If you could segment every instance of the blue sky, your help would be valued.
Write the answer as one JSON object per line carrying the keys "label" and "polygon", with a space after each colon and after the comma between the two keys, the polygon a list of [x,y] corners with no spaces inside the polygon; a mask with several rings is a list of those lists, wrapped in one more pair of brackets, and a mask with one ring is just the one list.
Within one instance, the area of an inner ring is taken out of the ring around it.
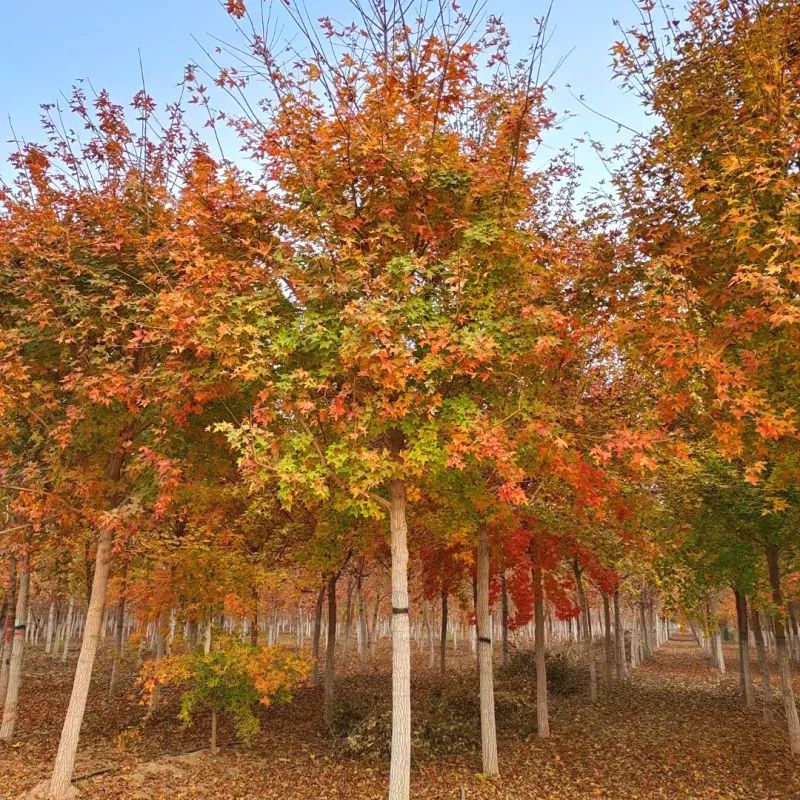
{"label": "blue sky", "polygon": [[[3,47],[0,51],[0,158],[4,162],[11,149],[9,116],[18,136],[35,140],[38,136],[39,103],[57,100],[80,78],[90,78],[94,86],[107,88],[116,102],[126,103],[140,87],[139,60],[140,51],[148,90],[159,103],[175,99],[185,64],[203,57],[202,48],[193,38],[209,48],[214,46],[213,36],[229,40],[237,38],[231,22],[217,0],[69,0],[35,0],[3,4]],[[638,130],[647,124],[634,96],[626,95],[612,79],[608,50],[616,37],[614,18],[629,26],[639,17],[633,0],[554,0],[551,22],[552,36],[545,59],[552,65],[569,54],[553,81],[556,91],[550,104],[558,112],[570,111],[574,116],[546,141],[548,148],[560,148],[586,133],[610,145],[626,137],[616,126],[582,107],[570,95],[567,85],[597,110]],[[534,29],[533,19],[546,11],[546,0],[488,0],[487,12],[504,17],[520,54]],[[353,18],[347,0],[307,0],[306,5],[313,19],[325,14],[341,22]],[[586,145],[579,150],[579,161],[585,166],[587,183],[595,183],[605,176],[605,168]]]}

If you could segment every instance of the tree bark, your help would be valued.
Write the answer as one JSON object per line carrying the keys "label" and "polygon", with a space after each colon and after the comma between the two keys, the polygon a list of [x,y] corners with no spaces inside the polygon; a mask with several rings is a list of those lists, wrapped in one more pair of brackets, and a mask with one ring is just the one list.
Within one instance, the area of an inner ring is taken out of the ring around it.
{"label": "tree bark", "polygon": [[345,620],[342,651],[342,663],[346,665],[346,660],[349,648],[352,630],[353,593],[353,583],[352,576],[348,577],[347,589],[345,613]]}
{"label": "tree bark", "polygon": [[718,668],[721,674],[726,674],[726,666],[724,657],[724,653],[722,645],[722,640],[721,631],[718,624],[712,635],[712,645],[716,654],[715,659]]}
{"label": "tree bark", "polygon": [[2,634],[3,638],[2,657],[0,664],[0,702],[4,702],[7,690],[11,658],[13,646],[16,602],[17,584],[17,559],[13,555],[10,560],[9,573],[9,585],[7,590],[6,611]]}
{"label": "tree bark", "polygon": [[23,659],[26,640],[26,626],[28,615],[28,603],[30,580],[30,555],[26,554],[19,580],[19,588],[16,600],[14,635],[14,640],[8,674],[8,683],[3,710],[2,723],[0,723],[0,741],[10,741],[14,734],[18,716],[18,706],[19,692],[22,680]]}
{"label": "tree bark", "polygon": [[253,603],[253,611],[250,630],[250,644],[254,647],[258,645],[259,627],[259,593],[258,588],[254,585],[251,589],[251,596]]}
{"label": "tree bark", "polygon": [[5,622],[9,605],[6,597],[4,599],[2,608],[0,611],[0,665],[2,665],[4,658],[4,636]]}
{"label": "tree bark", "polygon": [[154,636],[155,642],[155,659],[163,658],[167,653],[168,647],[168,622],[166,609],[159,614],[154,622],[155,626]]}
{"label": "tree bark", "polygon": [[582,638],[584,645],[584,650],[588,665],[589,675],[590,701],[594,703],[598,698],[597,679],[590,617],[587,598],[582,581],[581,569],[576,559],[573,559],[572,565],[577,587],[581,613],[582,629]]}
{"label": "tree bark", "polygon": [[324,711],[325,721],[328,727],[332,727],[335,708],[335,661],[337,618],[336,592],[337,574],[332,574],[329,579],[327,585],[327,599],[328,617],[324,685]]}
{"label": "tree bark", "polygon": [[773,624],[778,662],[790,749],[793,754],[800,754],[800,719],[797,711],[792,682],[792,675],[783,622],[780,616],[784,608],[783,596],[780,581],[779,555],[777,546],[771,546],[766,549],[770,583],[774,603],[778,611],[773,617]]}
{"label": "tree bark", "polygon": [[312,683],[315,687],[319,685],[319,659],[321,630],[323,606],[325,597],[325,584],[323,584],[318,593],[315,608],[314,626],[313,630],[312,647],[313,670],[312,675]]}
{"label": "tree bark", "polygon": [[51,601],[48,612],[48,616],[45,634],[45,651],[48,655],[52,651],[55,626],[55,622],[56,606],[55,601]]}
{"label": "tree bark", "polygon": [[198,645],[199,633],[199,622],[195,619],[191,619],[187,621],[187,638],[190,646],[193,650]]}
{"label": "tree bark", "polygon": [[509,663],[509,604],[505,573],[503,572],[500,577],[501,595],[501,619],[502,641],[502,667],[507,667]]}
{"label": "tree bark", "polygon": [[652,595],[651,593],[647,605],[647,613],[648,627],[650,632],[651,654],[658,648],[659,644],[657,626],[656,615],[654,609],[654,604]]}
{"label": "tree bark", "polygon": [[477,571],[477,607],[476,624],[478,651],[481,736],[483,774],[493,776],[499,775],[496,734],[493,679],[493,656],[491,616],[489,610],[489,555],[488,536],[485,524],[481,525],[479,532]]}
{"label": "tree bark", "polygon": [[763,633],[758,611],[751,603],[750,608],[751,626],[753,630],[762,688],[763,712],[764,721],[768,723],[771,721],[771,713],[772,691],[770,680],[770,674],[769,663],[764,641]]}
{"label": "tree bark", "polygon": [[362,572],[360,569],[357,582],[358,618],[360,651],[359,649],[360,663],[360,668],[362,672],[366,670],[368,653],[366,606],[363,590],[363,583]]}
{"label": "tree bark", "polygon": [[622,625],[619,598],[619,590],[615,589],[613,597],[615,638],[617,654],[616,664],[617,680],[622,681],[627,680],[628,676],[624,629]]}
{"label": "tree bark", "polygon": [[743,593],[734,588],[734,594],[736,601],[739,653],[740,659],[740,685],[745,701],[746,707],[751,710],[755,710],[755,698],[749,656],[749,630],[747,610],[747,598]]}
{"label": "tree bark", "polygon": [[98,644],[109,573],[112,532],[104,528],[99,535],[91,595],[71,696],[64,722],[49,789],[49,799],[60,800],[67,794],[70,788],[81,727],[85,710],[92,670]]}
{"label": "tree bark", "polygon": [[795,661],[800,662],[800,629],[798,628],[797,613],[797,601],[789,600],[787,604],[788,614],[788,621],[792,636],[792,644],[791,653]]}
{"label": "tree bark", "polygon": [[[203,647],[205,655],[209,655],[212,649],[213,629],[213,613],[207,621],[205,627],[204,643]],[[157,630],[156,632],[156,638],[157,636]]]}
{"label": "tree bark", "polygon": [[631,627],[631,668],[633,669],[639,666],[640,647],[639,646],[639,625],[638,618],[635,609],[632,614]]}
{"label": "tree bark", "polygon": [[110,698],[114,696],[118,677],[119,663],[122,654],[123,646],[124,622],[126,603],[127,579],[127,560],[122,565],[120,589],[120,596],[117,606],[116,613],[114,647],[114,654],[108,691]]}
{"label": "tree bark", "polygon": [[651,650],[647,627],[644,605],[644,600],[639,600],[638,607],[640,619],[640,639],[642,650],[643,659],[646,660],[651,657]]}
{"label": "tree bark", "polygon": [[434,621],[433,605],[426,599],[424,609],[425,622],[428,640],[428,648],[429,660],[428,667],[432,672],[436,666],[436,633]]}
{"label": "tree bark", "polygon": [[68,607],[65,621],[63,647],[61,658],[62,663],[66,662],[68,657],[71,635],[71,631],[74,613],[74,599],[72,595],[70,595]]}
{"label": "tree bark", "polygon": [[369,638],[370,649],[373,657],[375,656],[376,649],[379,636],[378,622],[380,609],[381,597],[380,591],[376,591],[375,602],[373,608],[373,612]]}
{"label": "tree bark", "polygon": [[[474,633],[474,637],[471,635],[471,644],[476,661],[476,665],[478,665],[479,659],[478,646],[478,629],[477,620],[478,614],[477,605],[478,601],[477,584],[477,569],[472,577],[472,587],[473,613],[475,618]],[[470,629],[472,626],[470,623]]]}
{"label": "tree bark", "polygon": [[611,690],[614,668],[614,649],[611,632],[611,620],[609,599],[607,594],[603,591],[602,596],[603,601],[605,656],[605,681],[606,691]]}
{"label": "tree bark", "polygon": [[443,676],[446,670],[446,650],[448,622],[448,594],[443,584],[441,591],[441,620],[440,643],[440,671]]}
{"label": "tree bark", "polygon": [[549,738],[550,734],[549,723],[549,703],[545,649],[544,612],[544,593],[541,569],[535,566],[533,570],[534,594],[535,645],[536,683],[537,696],[536,700],[537,716],[537,733],[540,738]]}
{"label": "tree bark", "polygon": [[406,506],[406,491],[404,481],[396,477],[389,482],[389,505],[391,548],[392,620],[392,731],[389,788],[388,800],[408,800],[410,788],[410,761],[411,739],[409,609],[407,564],[408,560]]}

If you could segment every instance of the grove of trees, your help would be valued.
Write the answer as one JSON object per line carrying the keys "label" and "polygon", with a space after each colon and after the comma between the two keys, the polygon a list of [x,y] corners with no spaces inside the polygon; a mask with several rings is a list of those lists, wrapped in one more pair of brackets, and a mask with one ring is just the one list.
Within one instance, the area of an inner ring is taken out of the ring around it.
{"label": "grove of trees", "polygon": [[[182,687],[181,718],[208,711],[214,752],[218,715],[230,715],[243,739],[257,731],[256,705],[287,701],[304,681],[323,687],[323,725],[337,717],[337,664],[367,672],[386,644],[391,651],[391,744],[387,783],[389,800],[408,799],[412,766],[411,667],[413,644],[429,652],[428,670],[444,672],[459,640],[474,651],[479,680],[481,773],[499,774],[493,673],[527,648],[536,662],[536,734],[549,737],[547,647],[579,641],[589,704],[616,688],[682,624],[724,671],[723,634],[738,639],[742,705],[772,722],[771,656],[777,662],[787,753],[800,756],[800,726],[792,681],[800,653],[800,8],[790,0],[691,0],[681,15],[641,1],[641,23],[611,47],[614,76],[645,109],[650,127],[606,157],[612,180],[603,191],[585,193],[572,152],[545,150],[560,122],[549,106],[548,18],[539,20],[525,58],[517,63],[502,19],[446,1],[352,0],[353,24],[311,19],[301,5],[257,4],[228,0],[233,41],[186,70],[180,102],[161,107],[143,89],[124,107],[103,91],[73,90],[66,107],[43,106],[41,140],[20,143],[0,195],[0,583],[3,588],[0,741],[12,742],[20,717],[26,646],[65,660],[73,643],[80,651],[51,779],[36,791],[54,800],[69,796],[89,692],[142,692],[151,709],[170,685]],[[92,682],[94,659],[106,649],[114,660],[109,685]],[[124,653],[138,650],[141,675],[136,686],[124,685]]]}

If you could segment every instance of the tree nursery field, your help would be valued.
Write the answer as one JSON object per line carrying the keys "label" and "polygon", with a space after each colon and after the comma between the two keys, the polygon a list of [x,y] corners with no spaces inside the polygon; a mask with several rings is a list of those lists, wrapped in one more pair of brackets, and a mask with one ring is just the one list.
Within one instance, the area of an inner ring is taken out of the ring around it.
{"label": "tree nursery field", "polygon": [[218,45],[187,66],[175,101],[162,104],[144,88],[122,101],[88,81],[42,111],[39,139],[17,137],[0,185],[0,798],[192,798],[421,798],[781,800],[800,797],[800,264],[800,4],[794,0],[691,0],[677,8],[642,0],[609,47],[610,74],[646,121],[622,143],[591,142],[609,179],[588,187],[571,141],[559,141],[561,118],[551,107],[550,10],[543,8],[520,52],[491,1],[462,6],[448,0],[351,0],[348,19],[320,18],[293,0],[226,0]]}

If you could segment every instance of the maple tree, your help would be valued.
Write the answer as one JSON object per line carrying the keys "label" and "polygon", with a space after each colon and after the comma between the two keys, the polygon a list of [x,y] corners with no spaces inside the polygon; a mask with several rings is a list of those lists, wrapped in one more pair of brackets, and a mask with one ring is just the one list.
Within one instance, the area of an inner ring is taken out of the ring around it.
{"label": "maple tree", "polygon": [[[541,296],[548,292],[550,249],[536,228],[534,187],[543,180],[520,166],[553,116],[543,105],[543,91],[534,81],[540,50],[514,72],[505,70],[505,30],[493,19],[485,36],[469,38],[473,19],[459,11],[406,24],[399,3],[362,16],[363,26],[338,31],[330,20],[321,21],[326,37],[339,43],[337,50],[320,49],[298,18],[311,50],[285,71],[255,29],[250,39],[251,59],[266,74],[270,96],[260,104],[267,116],[243,116],[236,124],[253,156],[280,192],[270,209],[285,230],[282,239],[295,250],[288,258],[274,244],[261,263],[268,291],[254,302],[282,306],[263,318],[281,326],[277,334],[266,328],[239,369],[262,383],[256,406],[246,424],[223,426],[241,453],[244,472],[258,473],[270,467],[278,474],[287,502],[308,493],[365,517],[388,511],[392,555],[395,722],[389,796],[407,797],[410,765],[407,559],[407,508],[426,470],[460,469],[469,458],[490,465],[499,480],[496,490],[502,499],[525,499],[516,482],[523,477],[504,429],[508,409],[486,404],[487,397],[503,394],[508,405],[526,405],[526,384],[518,380],[510,397],[508,376],[551,356],[564,320]],[[231,91],[251,90],[245,68],[224,70],[218,81]],[[479,55],[502,65],[489,80],[478,77]],[[235,338],[248,334],[240,324],[232,330]]]}
{"label": "maple tree", "polygon": [[[721,454],[735,464],[743,480],[764,486],[760,513],[777,516],[766,549],[774,602],[783,607],[779,555],[791,535],[787,527],[797,461],[796,382],[790,364],[795,360],[797,308],[796,275],[797,129],[798,80],[796,50],[798,19],[791,3],[691,3],[686,26],[667,17],[668,34],[661,36],[652,4],[645,4],[643,27],[630,31],[614,49],[617,72],[658,118],[653,131],[637,139],[629,164],[615,177],[629,222],[639,288],[636,299],[642,321],[635,335],[647,358],[656,358],[666,400],[662,411],[665,424],[684,426],[693,439],[712,436]],[[794,752],[800,751],[800,728],[788,673],[786,647],[782,640],[779,647],[790,743]],[[737,583],[746,582],[746,561],[737,566]],[[784,638],[781,610],[776,626],[779,641]]]}
{"label": "maple tree", "polygon": [[196,707],[208,707],[211,711],[210,751],[217,754],[217,716],[220,711],[232,715],[238,735],[245,739],[250,738],[259,730],[259,720],[253,715],[252,706],[257,703],[267,706],[291,700],[291,688],[306,676],[309,667],[303,660],[276,648],[256,647],[230,639],[217,642],[209,654],[193,651],[180,655],[169,656],[147,663],[140,679],[145,693],[144,703],[151,699],[157,687],[173,685],[183,687],[179,717],[184,724],[190,724]]}

